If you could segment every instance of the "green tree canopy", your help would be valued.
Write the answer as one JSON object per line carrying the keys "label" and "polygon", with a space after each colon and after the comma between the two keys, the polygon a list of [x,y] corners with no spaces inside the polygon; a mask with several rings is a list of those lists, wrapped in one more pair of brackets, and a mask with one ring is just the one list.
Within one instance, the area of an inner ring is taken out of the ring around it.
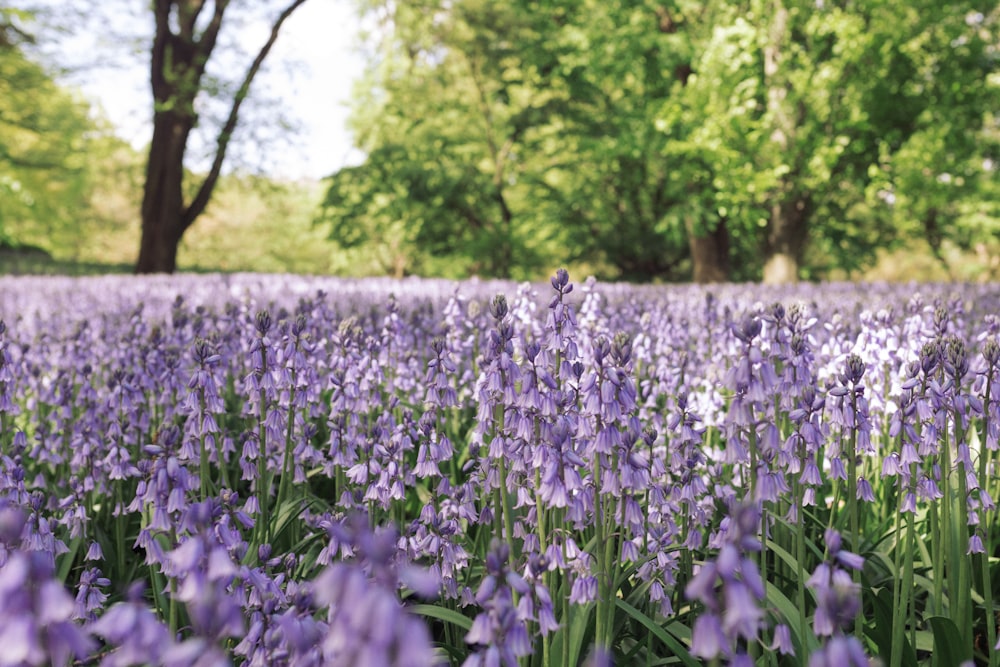
{"label": "green tree canopy", "polygon": [[21,244],[40,245],[49,251],[57,232],[72,229],[75,217],[86,204],[88,189],[87,154],[96,128],[89,116],[89,105],[78,95],[60,86],[45,68],[27,57],[21,45],[31,37],[21,25],[31,19],[26,13],[0,9],[0,200],[0,243],[16,246]]}
{"label": "green tree canopy", "polygon": [[433,271],[445,261],[456,274],[521,275],[547,264],[581,261],[612,278],[700,280],[819,277],[835,268],[856,269],[871,261],[876,250],[918,235],[937,247],[941,238],[967,239],[990,226],[991,208],[973,205],[996,179],[988,141],[997,104],[995,9],[987,3],[880,0],[863,4],[808,0],[550,2],[461,0],[408,3],[369,2],[363,7],[380,20],[373,42],[377,59],[359,88],[353,123],[367,162],[332,175],[324,213],[333,237],[344,247],[378,249],[387,272]]}

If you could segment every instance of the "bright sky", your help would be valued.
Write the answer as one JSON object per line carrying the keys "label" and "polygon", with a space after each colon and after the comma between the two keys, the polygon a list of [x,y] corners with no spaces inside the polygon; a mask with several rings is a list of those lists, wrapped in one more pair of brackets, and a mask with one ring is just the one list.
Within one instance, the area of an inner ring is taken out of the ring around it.
{"label": "bright sky", "polygon": [[[351,137],[345,126],[352,83],[363,72],[364,62],[356,47],[360,26],[353,0],[309,0],[286,21],[262,71],[255,80],[245,109],[254,102],[254,93],[266,92],[269,98],[280,100],[282,116],[300,129],[272,147],[265,145],[264,155],[258,157],[266,174],[286,178],[322,178],[349,164],[358,164],[364,156],[351,148]],[[151,107],[146,59],[131,58],[127,67],[90,70],[78,83],[88,98],[100,105],[121,136],[140,149],[149,143]],[[239,36],[248,52],[255,55],[267,38],[269,26],[262,23],[243,26]],[[251,60],[235,63],[241,77]],[[277,7],[286,4],[273,2],[268,6]]]}

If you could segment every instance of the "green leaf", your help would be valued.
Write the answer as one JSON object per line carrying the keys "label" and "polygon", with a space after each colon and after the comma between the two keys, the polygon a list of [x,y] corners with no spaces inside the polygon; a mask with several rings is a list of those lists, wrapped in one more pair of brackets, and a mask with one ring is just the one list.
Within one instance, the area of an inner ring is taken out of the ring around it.
{"label": "green leaf", "polygon": [[[803,646],[803,639],[800,635],[799,620],[799,611],[796,605],[775,586],[767,581],[766,588],[767,603],[774,606],[784,618],[786,624],[789,628],[794,642],[799,646]],[[810,653],[819,646],[813,634],[809,634],[805,639],[806,652]]]}
{"label": "green leaf", "polygon": [[[577,665],[583,652],[585,642],[589,628],[590,618],[595,607],[593,603],[583,605],[570,605],[570,619],[562,619],[562,625],[558,631],[553,634],[551,642],[551,663],[555,665]],[[563,636],[568,631],[569,635],[568,646],[569,652],[568,659],[563,660]]]}
{"label": "green leaf", "polygon": [[82,535],[72,539],[69,546],[69,551],[61,555],[57,575],[59,581],[65,584],[70,570],[76,559],[76,556],[82,544],[83,540]]}
{"label": "green leaf", "polygon": [[945,665],[959,665],[965,661],[972,660],[972,647],[963,645],[960,631],[951,619],[941,616],[935,616],[928,619],[934,635],[934,654],[938,664]]}
{"label": "green leaf", "polygon": [[275,509],[272,519],[272,541],[276,540],[286,532],[292,525],[294,520],[300,516],[307,509],[325,508],[329,505],[324,501],[311,494],[303,494],[288,499]]}
{"label": "green leaf", "polygon": [[[881,588],[871,597],[874,609],[874,624],[866,624],[866,633],[879,649],[879,655],[886,664],[890,664],[891,654],[893,614],[891,589]],[[916,654],[907,634],[903,636],[902,660],[900,664],[904,667],[917,667],[917,661]]]}
{"label": "green leaf", "polygon": [[410,612],[429,618],[452,624],[466,631],[470,630],[473,624],[473,620],[454,610],[436,605],[428,604],[416,604],[406,607]]}
{"label": "green leaf", "polygon": [[687,649],[674,637],[652,619],[638,609],[621,599],[617,599],[616,603],[618,607],[649,630],[653,635],[665,644],[682,663],[691,667],[698,667],[701,663],[689,653]]}
{"label": "green leaf", "polygon": [[788,567],[794,571],[798,569],[798,562],[796,558],[781,546],[772,540],[768,540],[766,545],[768,550],[780,558]]}

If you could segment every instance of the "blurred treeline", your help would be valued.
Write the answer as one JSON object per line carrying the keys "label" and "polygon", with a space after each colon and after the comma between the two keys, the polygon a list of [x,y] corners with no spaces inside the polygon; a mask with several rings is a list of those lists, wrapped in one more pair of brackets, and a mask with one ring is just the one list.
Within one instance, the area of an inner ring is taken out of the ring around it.
{"label": "blurred treeline", "polygon": [[[184,269],[540,278],[561,264],[609,280],[771,280],[835,278],[1000,278],[1000,75],[997,71],[1000,12],[994,3],[884,0],[854,2],[729,1],[358,0],[364,13],[370,66],[355,90],[352,130],[367,159],[318,183],[277,183],[260,176],[225,176],[208,210],[182,241],[179,262]],[[10,257],[55,257],[58,271],[74,266],[131,269],[138,243],[144,156],[117,138],[83,99],[32,58],[29,17],[0,7],[0,271],[10,270]]]}
{"label": "blurred treeline", "polygon": [[324,210],[337,243],[387,272],[526,277],[554,264],[578,264],[606,277],[633,280],[770,280],[857,276],[884,256],[919,249],[945,265],[958,254],[985,271],[997,253],[1000,226],[998,28],[1000,17],[995,1],[895,0],[574,0],[365,0],[371,66],[354,99],[353,129],[368,161],[333,175]]}
{"label": "blurred treeline", "polygon": [[[76,91],[60,84],[55,66],[39,53],[43,40],[63,38],[61,34],[39,23],[30,12],[0,7],[0,272],[34,273],[39,272],[80,273],[133,270],[139,243],[139,215],[145,171],[145,153],[121,141],[96,109]],[[327,273],[342,269],[338,255],[326,240],[328,231],[313,224],[323,192],[321,183],[276,182],[260,175],[230,174],[223,177],[208,210],[181,243],[180,258],[184,269],[203,270]]]}

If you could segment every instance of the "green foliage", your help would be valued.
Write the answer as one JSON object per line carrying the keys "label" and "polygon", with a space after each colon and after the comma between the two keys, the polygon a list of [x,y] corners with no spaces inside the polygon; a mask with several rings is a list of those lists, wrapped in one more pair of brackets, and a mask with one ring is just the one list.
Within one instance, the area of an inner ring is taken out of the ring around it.
{"label": "green foliage", "polygon": [[934,651],[943,664],[952,664],[959,665],[972,660],[971,647],[963,644],[961,640],[961,634],[953,622],[948,617],[932,617],[928,620],[932,628],[934,637]]}
{"label": "green foliage", "polygon": [[[401,6],[393,8],[393,37],[382,42],[379,58],[360,87],[354,119],[359,146],[369,153],[366,163],[334,174],[324,209],[333,238],[345,248],[366,246],[382,257],[387,273],[426,272],[436,258],[446,258],[456,274],[526,275],[554,261],[586,260],[609,268],[612,276],[638,278],[655,274],[682,276],[677,266],[684,253],[685,238],[661,223],[670,204],[665,191],[667,168],[659,154],[661,138],[652,126],[653,100],[670,89],[660,72],[665,65],[654,13],[641,2],[618,8],[595,2],[573,7],[521,2],[502,4],[470,1],[420,12]],[[637,57],[647,63],[640,73],[631,64]]]}
{"label": "green foliage", "polygon": [[[76,215],[86,205],[89,189],[88,152],[93,144],[94,125],[88,116],[89,106],[76,94],[60,86],[42,66],[29,59],[11,35],[14,27],[0,31],[4,35],[0,42],[0,200],[0,242],[13,246],[37,246],[50,251],[61,250],[64,243],[71,245],[76,237],[72,234]],[[5,9],[0,15],[0,24],[8,25],[13,13]]]}
{"label": "green foliage", "polygon": [[209,271],[256,271],[274,273],[324,274],[338,270],[332,245],[325,241],[326,231],[313,225],[313,216],[322,194],[318,183],[281,183],[254,176],[228,175],[222,177],[212,202],[197,225],[186,234],[179,249],[179,263],[182,268]]}
{"label": "green foliage", "polygon": [[[735,254],[754,269],[748,277],[759,275],[761,261],[780,248],[782,236],[792,236],[791,252],[808,261],[806,276],[821,276],[836,268],[851,270],[870,264],[876,250],[897,239],[930,234],[907,221],[922,219],[920,212],[899,204],[900,197],[911,197],[926,210],[940,170],[929,171],[928,165],[954,164],[975,156],[976,135],[997,88],[979,84],[993,66],[983,56],[987,43],[968,3],[930,4],[919,9],[888,1],[847,8],[835,3],[719,3],[687,8],[686,32],[695,75],[663,105],[659,125],[670,138],[670,154],[686,157],[691,175],[682,180],[698,194],[685,203],[689,215],[722,218],[729,227]],[[783,229],[781,206],[803,213],[803,219]],[[950,179],[945,196],[953,208],[969,192],[956,191]],[[940,139],[931,151],[927,141],[936,134]]]}
{"label": "green foliage", "polygon": [[436,260],[446,260],[452,274],[520,275],[557,260],[591,263],[606,277],[638,280],[687,278],[705,258],[691,249],[698,238],[715,245],[711,257],[731,279],[758,279],[774,255],[788,256],[794,274],[811,279],[861,270],[874,264],[879,252],[925,238],[939,258],[945,240],[971,251],[997,230],[995,200],[997,152],[996,9],[983,2],[903,3],[893,0],[856,4],[750,0],[739,2],[503,3],[468,0],[403,6],[368,2],[362,8],[382,18],[371,69],[358,88],[353,123],[367,162],[332,175],[323,215],[333,238],[344,248],[370,250],[386,273],[437,272]]}
{"label": "green foliage", "polygon": [[[332,177],[323,216],[332,223],[332,236],[345,248],[368,245],[388,273],[422,272],[443,256],[463,267],[456,273],[515,274],[515,257],[519,266],[537,266],[543,256],[552,255],[553,227],[545,223],[547,183],[522,176],[537,173],[537,168],[525,170],[524,165],[545,139],[535,129],[560,103],[560,94],[546,89],[546,79],[514,46],[532,42],[534,16],[494,3],[462,3],[442,24],[428,23],[422,31],[407,29],[427,17],[405,6],[395,8],[399,42],[386,40],[381,58],[373,64],[358,104],[377,113],[354,116],[359,143],[370,155],[364,166],[345,169]],[[526,38],[513,42],[514,35]]]}
{"label": "green foliage", "polygon": [[947,264],[943,249],[949,240],[967,251],[1000,231],[992,202],[997,180],[994,157],[998,154],[997,116],[994,111],[1000,101],[995,62],[997,11],[987,3],[950,3],[945,8],[930,4],[925,12],[908,12],[908,38],[897,40],[895,70],[905,70],[909,76],[898,86],[910,112],[905,119],[894,118],[899,112],[885,111],[900,130],[886,129],[879,161],[872,164],[873,183],[878,185],[876,195],[892,203],[887,214],[900,238],[924,238],[940,262]]}
{"label": "green foliage", "polygon": [[[753,280],[780,275],[768,269],[777,254],[791,262],[783,278],[983,279],[1000,273],[1000,76],[997,71],[997,7],[979,0],[848,3],[781,0],[577,2],[434,0],[418,3],[361,2],[374,27],[367,43],[374,57],[356,92],[352,128],[367,160],[330,176],[315,230],[305,222],[316,193],[290,186],[274,197],[244,190],[209,208],[209,221],[181,245],[182,265],[210,269],[408,275],[540,277],[562,263],[610,280]],[[145,168],[143,158],[94,120],[86,103],[30,58],[29,13],[3,8],[0,18],[0,244],[48,251],[57,261],[118,264],[133,261]],[[196,200],[198,178],[183,178],[185,202]],[[271,215],[289,215],[295,234],[282,234]],[[170,79],[177,95],[184,91],[183,81]]]}

